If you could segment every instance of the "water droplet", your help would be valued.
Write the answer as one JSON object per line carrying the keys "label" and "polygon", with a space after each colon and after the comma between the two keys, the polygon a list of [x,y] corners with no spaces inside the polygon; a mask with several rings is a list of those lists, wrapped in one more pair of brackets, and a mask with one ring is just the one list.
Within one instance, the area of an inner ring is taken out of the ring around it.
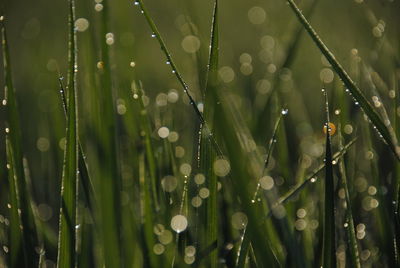
{"label": "water droplet", "polygon": [[151,33],[151,37],[154,38],[157,36],[153,33],[152,35]]}
{"label": "water droplet", "polygon": [[316,178],[311,178],[310,181],[311,183],[315,183],[316,182]]}
{"label": "water droplet", "polygon": [[171,63],[168,59],[166,62],[167,65],[170,65]]}
{"label": "water droplet", "polygon": [[344,228],[347,228],[348,227],[348,223],[346,223],[348,222],[344,223]]}
{"label": "water droplet", "polygon": [[10,132],[10,129],[9,128],[5,128],[5,132],[8,133]]}
{"label": "water droplet", "polygon": [[3,99],[2,103],[5,107],[7,104],[7,100],[5,99]]}
{"label": "water droplet", "polygon": [[172,73],[175,74],[177,72],[174,70],[172,70]]}
{"label": "water droplet", "polygon": [[136,1],[135,0],[134,5],[138,6],[140,4],[138,3],[140,2]]}
{"label": "water droplet", "polygon": [[287,115],[288,113],[288,109],[282,109],[281,114],[283,115]]}

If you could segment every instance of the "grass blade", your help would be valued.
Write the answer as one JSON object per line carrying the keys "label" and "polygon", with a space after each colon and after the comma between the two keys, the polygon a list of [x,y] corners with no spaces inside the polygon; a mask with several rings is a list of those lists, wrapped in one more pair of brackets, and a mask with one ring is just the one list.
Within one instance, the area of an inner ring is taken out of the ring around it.
{"label": "grass blade", "polygon": [[331,133],[329,113],[328,97],[326,92],[323,88],[323,90],[325,96],[326,118],[326,140],[325,163],[325,200],[323,234],[323,246],[322,267],[328,268],[332,268],[336,267],[336,259],[335,236],[335,197],[333,169],[331,147],[331,138],[330,131]]}
{"label": "grass blade", "polygon": [[328,61],[332,66],[333,70],[337,73],[344,84],[348,90],[350,94],[354,99],[360,106],[364,112],[378,132],[378,133],[389,147],[399,161],[400,161],[400,151],[397,143],[397,139],[391,128],[389,129],[385,124],[374,110],[354,81],[351,78],[337,60],[333,54],[323,42],[311,25],[294,2],[293,0],[287,0],[289,5],[300,21],[314,42]]}
{"label": "grass blade", "polygon": [[77,66],[76,34],[74,25],[75,19],[75,5],[74,0],[69,0],[69,61],[67,92],[68,96],[67,103],[68,109],[67,117],[66,144],[64,157],[63,172],[61,186],[61,205],[60,212],[59,235],[58,250],[57,267],[72,267],[76,266],[76,241],[77,203],[78,197],[77,193],[78,169],[78,134],[77,103],[76,80]]}
{"label": "grass blade", "polygon": [[[86,163],[85,156],[83,152],[82,146],[79,140],[79,135],[78,138],[78,161],[80,180],[87,204],[92,216],[94,212],[93,203],[97,203],[94,189],[93,184],[90,178]],[[68,112],[65,91],[62,81],[61,76],[59,79],[60,92],[64,111],[66,119],[68,119]]]}
{"label": "grass blade", "polygon": [[[216,154],[209,139],[205,133],[201,130],[201,156],[200,163],[202,172],[206,175],[207,181],[207,187],[210,191],[209,197],[206,203],[207,214],[206,221],[206,246],[216,244],[216,248],[209,254],[209,263],[210,267],[217,267],[218,255],[218,218],[217,214],[218,208],[217,177],[213,169],[213,164],[216,158]],[[204,111],[205,111],[205,120],[209,123],[209,127],[213,130],[214,120],[214,114],[216,106],[216,93],[218,81],[218,52],[219,48],[218,35],[218,0],[216,0],[214,4],[214,9],[212,19],[212,23],[209,58],[208,65],[207,79],[206,83]]]}
{"label": "grass blade", "polygon": [[[278,199],[272,207],[270,211],[266,216],[265,219],[267,219],[272,215],[272,211],[278,207],[285,204],[301,192],[301,190],[305,188],[305,186],[306,186],[311,183],[315,183],[317,180],[316,176],[324,169],[326,164],[324,163],[314,170],[311,174],[307,176],[307,179],[302,182],[299,183],[295,186],[289,191]],[[333,161],[336,161],[342,157],[347,151],[355,142],[358,138],[354,138],[339,151],[332,156]]]}
{"label": "grass blade", "polygon": [[[355,233],[355,229],[352,211],[352,203],[350,197],[347,180],[345,164],[343,158],[338,160],[339,166],[339,172],[343,187],[345,191],[346,205],[346,219],[347,229],[347,233],[348,241],[350,249],[350,258],[351,266],[357,268],[361,267],[357,242]],[[339,137],[339,146],[343,148],[342,141],[342,137],[341,135],[340,124],[338,133]]]}
{"label": "grass blade", "polygon": [[22,136],[19,124],[19,117],[16,98],[12,78],[10,60],[4,16],[0,16],[0,23],[2,39],[3,60],[5,84],[5,98],[2,103],[5,107],[6,115],[5,121],[6,129],[6,151],[8,174],[10,191],[11,219],[10,245],[11,257],[11,267],[29,267],[32,263],[36,266],[39,260],[39,255],[35,253],[35,248],[38,244],[36,228],[35,223],[24,172],[22,149],[21,151]]}

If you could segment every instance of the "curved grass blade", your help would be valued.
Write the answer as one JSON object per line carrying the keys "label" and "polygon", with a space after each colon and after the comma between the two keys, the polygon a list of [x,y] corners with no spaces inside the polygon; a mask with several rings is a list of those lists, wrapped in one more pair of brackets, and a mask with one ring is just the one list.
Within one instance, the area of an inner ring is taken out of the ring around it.
{"label": "curved grass blade", "polygon": [[5,116],[6,136],[6,151],[8,174],[10,190],[11,220],[10,245],[11,267],[29,267],[33,264],[36,266],[39,260],[39,255],[35,253],[35,248],[38,244],[38,239],[35,222],[28,191],[26,179],[24,174],[23,159],[21,145],[21,139],[22,135],[19,123],[19,117],[16,98],[12,80],[10,60],[4,17],[0,15],[0,23],[2,39],[3,61],[5,85],[5,99],[1,102],[5,106],[6,118]]}
{"label": "curved grass blade", "polygon": [[294,2],[293,0],[286,0],[289,5],[300,21],[314,42],[331,65],[333,69],[338,75],[348,90],[348,91],[353,98],[360,106],[363,111],[369,119],[372,124],[376,129],[385,142],[389,147],[394,154],[396,158],[400,161],[400,152],[399,147],[397,143],[397,139],[391,128],[389,129],[384,123],[367,100],[364,95],[355,83],[336,59],[332,52],[328,48],[323,42],[311,25]]}
{"label": "curved grass blade", "polygon": [[144,16],[153,33],[152,34],[157,40],[159,42],[161,49],[165,55],[167,59],[167,64],[171,66],[172,72],[176,77],[181,85],[185,93],[189,100],[189,102],[196,114],[200,122],[203,127],[203,131],[207,130],[208,137],[212,144],[214,148],[218,153],[220,155],[222,155],[222,152],[214,137],[212,130],[204,118],[202,114],[198,108],[196,103],[189,91],[189,87],[178,70],[176,65],[173,60],[171,54],[167,48],[165,43],[161,35],[152,19],[143,2],[143,0],[134,1],[135,5],[140,6],[141,12]]}
{"label": "curved grass blade", "polygon": [[330,125],[329,110],[328,97],[326,92],[323,88],[325,98],[326,118],[326,140],[325,163],[325,177],[324,214],[323,237],[323,244],[322,267],[327,268],[336,268],[336,255],[335,232],[335,197],[333,169],[332,159],[331,144],[331,136],[330,134],[331,130]]}
{"label": "curved grass blade", "polygon": [[[352,211],[352,203],[350,197],[349,190],[347,182],[346,170],[344,160],[342,157],[338,162],[339,166],[339,173],[345,193],[346,203],[346,218],[347,222],[344,224],[347,224],[347,233],[348,241],[350,248],[350,257],[351,267],[359,268],[361,267],[358,248],[357,241],[355,233],[355,229]],[[342,137],[340,127],[340,122],[339,124],[338,130],[339,140],[339,145],[341,149],[343,146],[342,141]]]}
{"label": "curved grass blade", "polygon": [[67,92],[68,96],[67,103],[68,109],[67,117],[66,144],[64,157],[63,172],[61,186],[61,203],[60,214],[59,233],[58,250],[57,267],[72,267],[76,266],[76,238],[77,206],[78,196],[77,192],[78,170],[78,140],[77,136],[78,130],[77,107],[76,76],[77,70],[77,62],[76,34],[74,25],[75,19],[75,5],[74,0],[70,0],[69,3],[69,62]]}

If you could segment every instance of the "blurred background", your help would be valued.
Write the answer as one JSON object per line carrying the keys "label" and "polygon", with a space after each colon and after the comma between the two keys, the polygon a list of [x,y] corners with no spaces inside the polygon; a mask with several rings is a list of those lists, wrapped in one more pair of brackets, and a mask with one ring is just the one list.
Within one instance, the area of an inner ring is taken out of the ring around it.
{"label": "blurred background", "polygon": [[[220,50],[219,75],[221,86],[230,92],[235,105],[261,153],[265,154],[265,141],[270,138],[277,110],[284,106],[289,111],[284,121],[285,142],[278,144],[278,154],[273,156],[270,171],[277,178],[275,183],[282,186],[280,193],[285,193],[299,178],[299,165],[306,169],[320,163],[324,153],[324,99],[320,91],[323,86],[330,90],[332,122],[337,125],[339,120],[335,115],[341,100],[348,102],[348,112],[342,126],[346,141],[355,136],[363,136],[370,127],[350,98],[333,93],[341,85],[329,64],[305,32],[284,0],[256,0],[238,1],[220,0]],[[143,100],[150,114],[152,134],[156,151],[162,154],[163,146],[161,127],[166,126],[173,135],[169,137],[177,163],[195,168],[199,122],[159,46],[142,15],[132,1],[109,1],[109,32],[105,37],[99,34],[99,14],[103,10],[102,1],[77,1],[76,3],[78,50],[79,132],[88,158],[89,170],[96,170],[96,152],[93,137],[95,121],[102,121],[102,114],[96,110],[96,98],[91,92],[100,83],[93,74],[101,70],[101,42],[106,42],[110,49],[113,91],[118,133],[120,168],[123,182],[129,186],[129,180],[135,172],[129,158],[130,148],[135,148],[140,133],[130,132],[128,125],[137,123],[130,103],[133,80],[141,81],[146,96]],[[59,90],[59,75],[67,77],[68,11],[67,1],[39,0],[35,1],[1,0],[0,11],[5,15],[11,58],[14,85],[16,90],[23,137],[23,152],[28,162],[40,219],[57,231],[60,181],[62,169],[65,122]],[[359,85],[370,101],[375,102],[371,97],[379,93],[387,109],[388,119],[396,118],[400,113],[397,107],[395,86],[400,76],[400,1],[392,0],[326,0],[310,1],[302,0],[297,2],[321,37],[339,61]],[[213,1],[197,0],[145,0],[146,4],[180,71],[189,85],[190,91],[201,110],[209,45]],[[390,191],[390,178],[393,166],[391,153],[375,133],[371,131],[371,138],[359,139],[357,145],[359,155],[353,157],[356,206],[364,210],[357,217],[357,222],[375,222],[368,213],[376,206],[373,191]],[[371,238],[362,249],[364,261],[373,264],[380,263],[382,255],[373,250],[385,242]],[[5,188],[6,182],[4,142],[0,142],[1,211],[6,211]],[[380,181],[372,178],[364,161],[374,158]],[[279,102],[270,97],[275,91],[279,91]],[[167,172],[165,167],[158,172],[161,179]],[[0,73],[0,86],[4,86],[3,69]],[[50,250],[50,259],[55,259],[55,252]],[[4,119],[0,119],[0,128],[4,129]],[[4,141],[4,131],[0,132],[0,140]],[[0,118],[4,118],[4,110],[0,109]],[[4,99],[4,92],[0,91],[0,99]]]}

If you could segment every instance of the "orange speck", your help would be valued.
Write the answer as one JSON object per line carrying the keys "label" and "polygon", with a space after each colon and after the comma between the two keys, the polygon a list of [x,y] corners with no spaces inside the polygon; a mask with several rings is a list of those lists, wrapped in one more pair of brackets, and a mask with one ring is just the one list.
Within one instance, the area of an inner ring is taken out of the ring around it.
{"label": "orange speck", "polygon": [[[328,124],[329,128],[329,133],[331,136],[335,134],[336,130],[336,126],[332,123],[331,122]],[[327,127],[326,125],[323,127],[323,131],[325,135],[327,132]]]}

